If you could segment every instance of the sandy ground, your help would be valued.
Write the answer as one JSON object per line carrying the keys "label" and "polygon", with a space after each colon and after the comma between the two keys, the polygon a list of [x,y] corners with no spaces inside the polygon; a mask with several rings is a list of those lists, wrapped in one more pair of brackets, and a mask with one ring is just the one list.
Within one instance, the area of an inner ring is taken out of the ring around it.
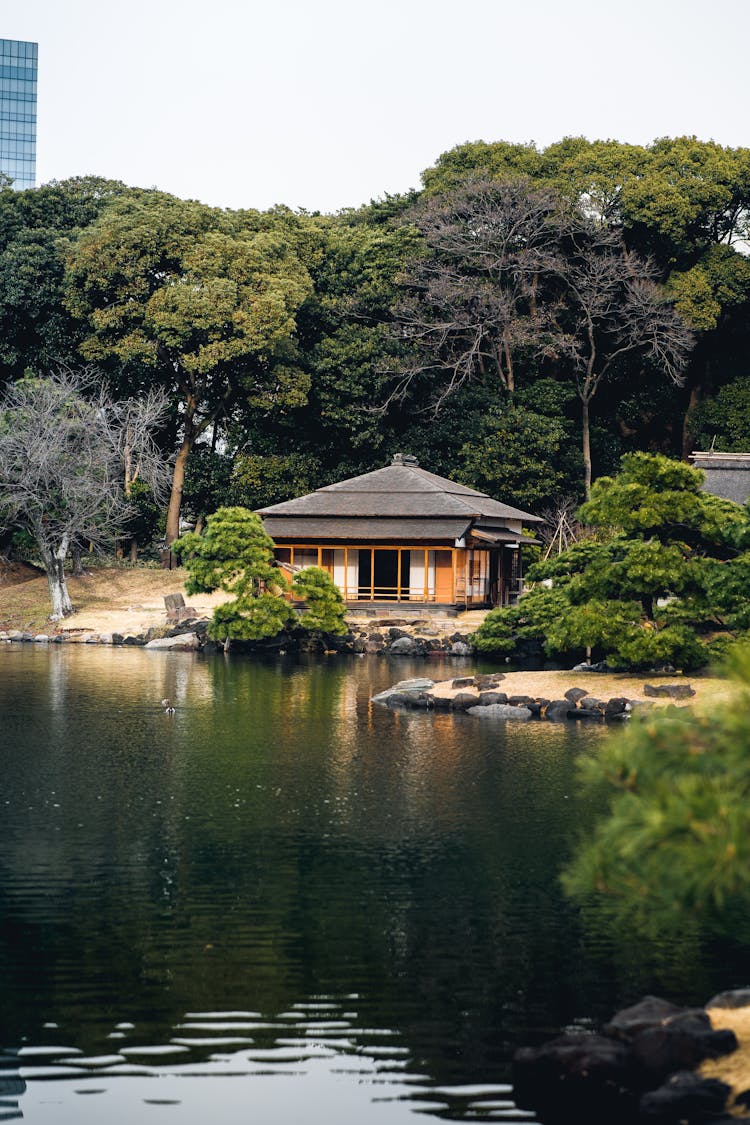
{"label": "sandy ground", "polygon": [[[505,674],[496,689],[510,696],[526,695],[536,698],[563,699],[565,691],[573,687],[579,687],[598,699],[605,700],[615,697],[624,697],[630,699],[646,699],[643,689],[645,684],[657,685],[662,684],[689,683],[697,694],[686,700],[671,701],[667,698],[656,698],[651,701],[660,705],[675,702],[679,705],[688,705],[728,698],[734,688],[729,681],[712,677],[684,677],[680,674],[662,676],[622,673],[603,674],[595,673],[578,673],[570,671],[547,671],[531,672],[520,671]],[[470,687],[452,688],[452,679],[434,685],[433,694],[449,698],[459,691],[479,694],[478,689]]]}
{"label": "sandy ground", "polygon": [[56,626],[49,621],[50,606],[46,577],[23,575],[23,581],[0,582],[0,629],[23,629],[35,632],[88,632],[134,634],[145,632],[149,627],[166,625],[164,598],[167,594],[182,593],[187,604],[195,609],[197,616],[210,616],[214,607],[229,598],[222,592],[190,596],[185,593],[184,586],[187,575],[183,569],[168,571],[157,569],[98,568],[79,578],[68,577],[68,587],[76,612]]}
{"label": "sandy ground", "polygon": [[[225,592],[188,596],[183,588],[188,575],[182,568],[171,571],[141,568],[94,568],[82,578],[67,577],[69,590],[76,612],[56,626],[49,621],[50,606],[46,577],[27,567],[4,567],[0,572],[0,629],[20,629],[36,633],[67,632],[72,633],[85,632],[133,634],[144,633],[148,628],[166,624],[164,598],[166,594],[182,593],[187,604],[195,609],[198,616],[210,616],[216,606],[229,599]],[[458,617],[429,618],[433,627],[449,631],[474,631],[488,611],[471,611]],[[352,619],[361,625],[372,625],[374,620],[369,614],[355,612]]]}
{"label": "sandy ground", "polygon": [[730,1107],[735,1096],[750,1089],[750,1006],[735,1009],[721,1008],[707,1009],[714,1029],[730,1029],[734,1031],[738,1041],[738,1049],[731,1054],[715,1060],[707,1060],[698,1068],[702,1077],[719,1079],[732,1087],[733,1093],[729,1100]]}

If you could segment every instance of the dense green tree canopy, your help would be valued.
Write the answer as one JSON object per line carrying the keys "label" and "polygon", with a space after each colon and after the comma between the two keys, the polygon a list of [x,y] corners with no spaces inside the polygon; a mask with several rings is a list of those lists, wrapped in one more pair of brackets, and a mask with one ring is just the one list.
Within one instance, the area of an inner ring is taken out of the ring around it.
{"label": "dense green tree canopy", "polygon": [[35,191],[0,190],[0,382],[20,376],[27,367],[41,371],[55,363],[76,361],[83,328],[64,306],[63,265],[61,250],[66,240],[95,220],[108,201],[125,192],[124,185],[91,177],[49,184]]}
{"label": "dense green tree canopy", "polygon": [[118,199],[69,246],[66,259],[67,304],[73,313],[87,320],[89,332],[80,349],[87,357],[140,370],[172,396],[179,423],[179,444],[167,523],[167,543],[176,539],[186,461],[196,439],[236,400],[261,411],[280,401],[295,404],[304,399],[308,383],[297,362],[295,336],[297,311],[312,290],[309,275],[283,230],[254,229],[246,219],[155,192],[140,192]]}
{"label": "dense green tree canopy", "polygon": [[746,932],[750,892],[750,772],[750,654],[746,651],[735,658],[736,694],[707,713],[696,714],[689,708],[670,707],[641,716],[622,737],[609,739],[580,765],[587,786],[607,798],[608,808],[589,839],[581,842],[563,880],[568,891],[583,902],[598,900],[613,908],[621,923],[660,936],[681,928],[690,917],[699,916],[716,931],[736,937]]}
{"label": "dense green tree canopy", "polygon": [[701,668],[746,630],[750,612],[750,586],[746,586],[750,556],[750,511],[701,491],[702,473],[678,462],[643,453],[625,455],[619,475],[600,478],[593,486],[591,500],[581,508],[580,518],[598,533],[529,569],[528,579],[542,583],[521,598],[518,607],[492,611],[475,637],[479,651],[512,652],[514,635],[539,637],[550,653],[593,653],[619,668],[649,668],[668,664],[685,669]]}
{"label": "dense green tree canopy", "polygon": [[[197,519],[221,504],[262,505],[383,464],[395,450],[412,450],[424,465],[527,507],[548,506],[564,494],[582,498],[586,476],[614,473],[623,453],[640,450],[685,457],[698,444],[739,451],[750,448],[744,393],[750,344],[750,269],[747,253],[750,151],[680,136],[641,146],[569,137],[549,146],[472,142],[444,154],[424,174],[424,189],[332,215],[305,214],[280,205],[266,212],[221,210],[91,177],[20,192],[0,190],[0,382],[49,367],[50,360],[94,358],[122,398],[159,387],[169,395],[170,411],[159,438],[166,457],[178,449],[166,539],[175,535],[183,487],[188,518]],[[545,199],[532,238],[503,238],[495,210],[467,222],[466,202],[478,181],[491,197]],[[648,307],[648,324],[661,326],[670,301],[696,335],[696,345],[678,384],[679,363],[665,363],[652,335],[610,315]],[[192,475],[188,465],[195,444],[210,451]],[[394,395],[405,372],[422,366],[422,374]],[[565,225],[578,215],[578,237]],[[452,385],[436,414],[434,401]]]}
{"label": "dense green tree canopy", "polygon": [[696,431],[693,414],[699,402],[715,393],[728,379],[747,374],[747,356],[750,345],[750,305],[747,288],[748,263],[745,250],[750,222],[750,148],[729,148],[690,137],[662,138],[647,146],[571,137],[540,150],[533,145],[476,142],[460,146],[444,154],[422,175],[427,195],[456,191],[469,176],[502,179],[527,176],[536,184],[553,187],[619,235],[627,248],[649,258],[690,326],[699,333],[699,342],[686,373],[684,393],[674,392],[672,429],[663,435],[673,449],[685,456],[691,451]]}

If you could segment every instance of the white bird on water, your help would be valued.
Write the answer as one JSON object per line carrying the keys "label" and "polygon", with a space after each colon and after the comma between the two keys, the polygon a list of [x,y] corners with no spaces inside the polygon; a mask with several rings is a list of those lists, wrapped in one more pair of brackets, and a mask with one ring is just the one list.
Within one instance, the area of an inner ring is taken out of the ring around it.
{"label": "white bird on water", "polygon": [[175,714],[175,708],[171,705],[171,701],[167,698],[162,699],[161,703],[165,710],[165,713],[171,715]]}

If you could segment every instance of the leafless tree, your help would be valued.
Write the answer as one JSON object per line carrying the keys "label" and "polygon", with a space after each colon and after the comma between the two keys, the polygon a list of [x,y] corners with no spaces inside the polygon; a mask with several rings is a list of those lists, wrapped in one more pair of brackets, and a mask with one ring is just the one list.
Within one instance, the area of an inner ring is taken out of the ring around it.
{"label": "leafless tree", "polygon": [[638,362],[679,384],[692,346],[692,334],[663,294],[651,264],[627,250],[614,232],[549,189],[535,187],[527,180],[520,178],[503,181],[472,180],[447,197],[433,197],[419,204],[411,216],[424,237],[424,252],[401,278],[407,293],[394,312],[400,338],[411,346],[411,357],[400,372],[391,399],[403,396],[415,376],[426,374],[435,378],[435,405],[477,376],[495,378],[500,392],[513,395],[519,358],[539,364],[553,362],[555,377],[573,377],[581,403],[583,455],[586,497],[591,486],[590,405],[601,384],[626,363]]}
{"label": "leafless tree", "polygon": [[570,225],[569,208],[550,189],[536,188],[523,178],[506,181],[472,180],[448,197],[433,197],[419,204],[411,216],[423,235],[426,253],[412,263],[402,280],[407,293],[396,309],[396,324],[400,337],[412,345],[412,357],[400,376],[395,395],[403,394],[414,376],[426,373],[440,374],[440,401],[476,375],[490,375],[512,396],[516,383],[515,363],[519,352],[543,350],[549,333],[556,330],[555,311],[547,279],[561,271],[560,238]]}
{"label": "leafless tree", "polygon": [[74,612],[63,571],[66,557],[75,540],[100,544],[111,539],[131,511],[126,492],[137,462],[139,475],[162,497],[169,482],[168,466],[152,437],[165,412],[165,402],[156,394],[139,401],[113,402],[95,372],[60,369],[42,378],[27,378],[9,386],[0,405],[0,515],[10,523],[25,528],[35,540],[48,578],[53,621]]}
{"label": "leafless tree", "polygon": [[590,436],[590,408],[592,400],[603,382],[627,360],[644,362],[679,386],[693,345],[693,335],[660,290],[652,264],[636,255],[627,252],[614,234],[584,220],[569,245],[564,276],[566,296],[560,315],[560,331],[555,338],[555,346],[566,370],[573,374],[581,407],[585,495],[589,498],[592,475]]}
{"label": "leafless tree", "polygon": [[545,560],[551,556],[560,554],[576,543],[591,536],[592,531],[581,524],[577,517],[578,501],[575,497],[562,497],[551,507],[539,512],[543,522],[536,531],[545,546],[541,556]]}

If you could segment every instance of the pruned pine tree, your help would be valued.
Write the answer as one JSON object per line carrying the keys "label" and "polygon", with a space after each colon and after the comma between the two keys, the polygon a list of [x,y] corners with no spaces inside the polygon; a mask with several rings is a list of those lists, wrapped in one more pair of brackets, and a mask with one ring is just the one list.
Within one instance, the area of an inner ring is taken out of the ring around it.
{"label": "pruned pine tree", "polygon": [[347,632],[345,621],[346,607],[341,594],[330,575],[321,567],[314,566],[305,568],[296,575],[292,587],[294,595],[306,602],[307,610],[301,618],[301,623],[307,630],[318,631],[334,635],[341,635]]}
{"label": "pruned pine tree", "polygon": [[567,892],[583,903],[603,906],[611,922],[664,939],[664,934],[682,930],[696,917],[711,931],[738,939],[738,932],[746,935],[750,892],[750,775],[747,764],[750,751],[750,650],[737,648],[731,667],[735,680],[733,694],[710,712],[672,706],[647,712],[623,736],[602,742],[596,754],[581,759],[580,770],[587,788],[608,805],[586,838],[581,840],[562,877]]}
{"label": "pruned pine tree", "polygon": [[294,611],[283,595],[288,589],[286,580],[274,562],[273,543],[256,514],[242,507],[223,507],[207,518],[204,534],[188,533],[175,542],[173,549],[189,573],[186,589],[191,594],[222,590],[235,596],[215,609],[208,633],[214,640],[224,640],[226,647],[231,640],[258,640],[277,635],[295,619]]}

